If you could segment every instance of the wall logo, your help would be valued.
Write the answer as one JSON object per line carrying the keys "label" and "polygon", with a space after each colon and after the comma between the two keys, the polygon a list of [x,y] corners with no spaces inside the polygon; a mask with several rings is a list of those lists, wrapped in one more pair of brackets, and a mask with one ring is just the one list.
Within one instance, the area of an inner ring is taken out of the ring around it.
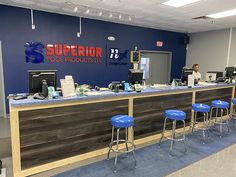
{"label": "wall logo", "polygon": [[40,63],[44,63],[44,57],[43,52],[44,48],[45,48],[43,44],[39,42],[27,42],[25,45],[26,49],[25,50],[25,56],[26,54],[25,58],[27,63],[36,63],[34,64]]}
{"label": "wall logo", "polygon": [[[36,63],[34,64],[43,63],[90,63],[101,64],[102,62],[102,49],[101,47],[89,46],[76,45],[58,44],[47,44],[45,45],[40,42],[28,42],[24,45],[25,47],[25,58],[27,63]],[[45,48],[45,53],[44,51]]]}
{"label": "wall logo", "polygon": [[116,65],[127,65],[128,61],[127,63],[128,55],[128,50],[123,51],[125,52],[120,52],[119,48],[110,48],[109,53],[109,64]]}

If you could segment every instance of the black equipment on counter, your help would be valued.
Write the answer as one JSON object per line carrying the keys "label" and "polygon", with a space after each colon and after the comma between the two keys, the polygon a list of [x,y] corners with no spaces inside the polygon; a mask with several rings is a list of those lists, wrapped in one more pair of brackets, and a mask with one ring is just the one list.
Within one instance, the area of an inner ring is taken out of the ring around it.
{"label": "black equipment on counter", "polygon": [[33,94],[35,93],[42,92],[42,86],[43,82],[41,81],[45,80],[46,81],[48,86],[50,86],[54,87],[55,91],[57,88],[57,71],[55,70],[30,70],[28,71],[29,87],[29,93]]}
{"label": "black equipment on counter", "polygon": [[225,69],[226,73],[225,77],[230,78],[231,78],[236,75],[236,68],[234,67],[226,67]]}
{"label": "black equipment on counter", "polygon": [[143,70],[137,69],[129,69],[128,78],[128,82],[133,85],[136,84],[142,84],[143,80]]}
{"label": "black equipment on counter", "polygon": [[3,169],[2,161],[0,159],[0,176],[2,173],[2,167]]}
{"label": "black equipment on counter", "polygon": [[185,83],[186,82],[187,84],[188,80],[188,75],[192,75],[193,73],[193,69],[189,68],[185,68],[185,66],[182,70],[181,79],[182,83]]}
{"label": "black equipment on counter", "polygon": [[226,82],[226,78],[224,77],[218,77],[217,79],[217,83],[222,83]]}
{"label": "black equipment on counter", "polygon": [[124,89],[124,83],[122,82],[113,82],[109,84],[108,88],[113,91],[117,93],[118,92],[121,90],[123,91]]}

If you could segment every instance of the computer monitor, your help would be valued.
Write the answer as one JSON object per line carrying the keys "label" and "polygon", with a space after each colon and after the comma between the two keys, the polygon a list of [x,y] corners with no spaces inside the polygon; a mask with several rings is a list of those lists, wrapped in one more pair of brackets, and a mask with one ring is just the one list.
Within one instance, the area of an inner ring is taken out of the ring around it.
{"label": "computer monitor", "polygon": [[236,70],[236,68],[234,67],[226,67],[225,69],[226,73],[225,77],[230,78],[232,78],[233,77]]}
{"label": "computer monitor", "polygon": [[217,81],[218,78],[223,77],[223,72],[215,71],[208,71],[206,74],[206,81],[209,82],[214,81],[212,82]]}
{"label": "computer monitor", "polygon": [[29,93],[33,94],[34,93],[42,92],[42,81],[45,80],[46,80],[48,86],[51,86],[55,88],[56,91],[57,85],[57,71],[55,70],[30,70],[28,71],[29,87]]}
{"label": "computer monitor", "polygon": [[143,71],[138,69],[130,69],[128,75],[128,82],[132,84],[142,84],[143,78]]}
{"label": "computer monitor", "polygon": [[193,69],[189,68],[183,68],[182,70],[181,79],[182,83],[189,81],[188,80],[188,75],[192,75],[193,73]]}

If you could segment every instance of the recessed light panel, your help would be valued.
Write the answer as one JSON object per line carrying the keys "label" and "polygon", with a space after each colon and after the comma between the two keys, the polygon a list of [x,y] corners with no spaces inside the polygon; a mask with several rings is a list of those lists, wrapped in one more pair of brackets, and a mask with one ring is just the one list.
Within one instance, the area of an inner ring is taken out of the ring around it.
{"label": "recessed light panel", "polygon": [[217,13],[209,15],[207,15],[207,17],[214,18],[222,18],[226,17],[235,16],[236,14],[236,9],[231,9],[233,10],[229,10]]}
{"label": "recessed light panel", "polygon": [[162,4],[174,7],[180,7],[190,4],[200,1],[202,0],[169,0],[169,1],[162,3]]}

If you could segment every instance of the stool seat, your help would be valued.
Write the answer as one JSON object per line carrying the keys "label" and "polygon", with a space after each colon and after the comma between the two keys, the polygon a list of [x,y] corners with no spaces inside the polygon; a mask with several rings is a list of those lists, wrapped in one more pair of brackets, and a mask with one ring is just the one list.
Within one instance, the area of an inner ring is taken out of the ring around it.
{"label": "stool seat", "polygon": [[206,112],[210,112],[210,106],[209,106],[205,104],[194,104],[193,103],[192,108],[195,112],[200,112],[205,113]]}
{"label": "stool seat", "polygon": [[232,101],[235,106],[236,104],[236,99],[235,97]]}
{"label": "stool seat", "polygon": [[127,115],[115,115],[117,116],[113,116],[111,120],[112,127],[113,126],[119,128],[126,128],[130,127],[134,125],[134,118]]}
{"label": "stool seat", "polygon": [[180,110],[166,110],[165,113],[165,117],[166,117],[173,120],[185,120],[186,118],[186,113]]}
{"label": "stool seat", "polygon": [[229,103],[225,101],[218,100],[214,100],[213,102],[212,100],[212,107],[218,108],[221,109],[228,109],[229,107]]}

